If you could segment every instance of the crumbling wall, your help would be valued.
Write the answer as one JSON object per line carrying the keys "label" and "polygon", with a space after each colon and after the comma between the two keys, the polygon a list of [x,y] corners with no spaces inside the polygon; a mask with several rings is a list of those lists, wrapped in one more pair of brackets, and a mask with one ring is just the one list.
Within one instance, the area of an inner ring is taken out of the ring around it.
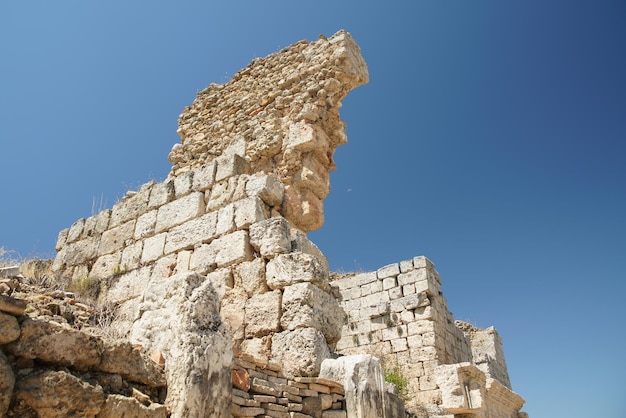
{"label": "crumbling wall", "polygon": [[[298,405],[326,403],[336,384],[317,380],[323,362],[340,354],[374,354],[407,375],[410,405],[431,407],[432,417],[451,417],[449,408],[480,416],[514,417],[522,399],[509,390],[504,359],[494,334],[456,326],[441,292],[440,278],[431,262],[420,256],[376,271],[331,279],[326,259],[305,234],[323,225],[323,201],[330,189],[329,174],[335,167],[333,156],[336,147],[346,142],[345,125],[339,118],[340,102],[350,90],[368,81],[368,72],[357,45],[348,33],[341,31],[330,38],[300,42],[262,59],[256,59],[225,85],[209,85],[179,117],[180,142],[168,154],[173,167],[166,181],[149,183],[128,194],[111,209],[78,221],[59,234],[54,270],[87,288],[99,290],[99,304],[117,307],[116,327],[133,341],[164,360],[168,385],[179,389],[165,403],[174,417],[206,413],[220,416],[229,412],[212,404],[212,399],[233,400],[233,415],[355,417],[336,395],[328,408],[299,412]],[[395,399],[381,382],[372,383],[364,376],[359,391],[383,417],[401,416],[404,409],[400,403],[386,404],[385,399]],[[275,383],[242,389],[234,383],[246,375],[253,381]],[[459,397],[459,391],[471,386],[479,398]],[[233,367],[234,388],[224,381],[225,372]],[[297,402],[293,386],[310,395]],[[233,343],[223,344],[219,334]],[[377,361],[367,361],[377,370]],[[311,393],[320,384],[318,396]],[[349,398],[356,404],[364,400]]]}
{"label": "crumbling wall", "polygon": [[[388,371],[401,375],[407,382],[407,404],[414,408],[424,405],[442,406],[451,412],[503,417],[516,416],[524,401],[511,390],[501,339],[493,327],[483,330],[461,321],[454,321],[441,290],[441,278],[428,258],[421,256],[385,266],[376,271],[339,276],[330,284],[347,315],[336,350],[343,354],[371,354],[381,358]],[[475,393],[472,404],[470,393]]]}

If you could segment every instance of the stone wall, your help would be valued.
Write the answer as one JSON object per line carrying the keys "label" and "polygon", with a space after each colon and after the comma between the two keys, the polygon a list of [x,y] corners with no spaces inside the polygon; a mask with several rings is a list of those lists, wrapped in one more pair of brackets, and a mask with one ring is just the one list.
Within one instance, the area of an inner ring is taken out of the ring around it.
{"label": "stone wall", "polygon": [[[388,370],[397,372],[407,379],[407,397],[410,405],[445,405],[451,401],[444,394],[441,374],[452,373],[456,378],[454,387],[459,386],[457,369],[472,370],[474,378],[482,382],[476,386],[482,390],[471,407],[464,405],[464,413],[485,413],[485,405],[492,404],[486,399],[492,396],[496,399],[502,398],[505,392],[507,401],[498,407],[507,415],[496,413],[492,416],[515,416],[524,401],[512,392],[503,352],[501,339],[493,327],[483,330],[461,321],[454,321],[441,290],[441,280],[432,263],[426,257],[420,256],[412,259],[384,266],[376,271],[338,276],[330,283],[334,294],[347,314],[341,337],[337,344],[337,351],[343,354],[370,354],[380,357]],[[499,389],[488,392],[487,383]],[[446,369],[442,365],[452,365]],[[462,397],[462,403],[467,401]]]}
{"label": "stone wall", "polygon": [[241,358],[236,359],[233,368],[233,396],[232,415],[236,417],[245,416],[264,416],[282,418],[347,418],[346,406],[344,398],[345,393],[343,385],[332,380],[316,377],[291,377],[284,374],[280,366],[267,366],[254,364],[257,360],[248,356],[244,356],[248,361]]}
{"label": "stone wall", "polygon": [[[169,392],[165,404],[171,416],[276,416],[351,417],[375,415],[390,418],[404,415],[404,404],[383,385],[381,364],[371,357],[333,359],[338,355],[371,354],[381,357],[385,366],[400,369],[408,379],[409,407],[430,408],[428,417],[450,417],[457,413],[503,417],[516,417],[522,400],[511,391],[499,337],[494,329],[480,330],[463,323],[456,326],[441,292],[440,277],[424,256],[386,266],[374,272],[331,277],[325,257],[305,234],[323,225],[323,201],[330,189],[329,174],[335,167],[333,156],[336,147],[346,142],[345,128],[337,110],[348,91],[368,81],[368,72],[357,45],[348,33],[341,31],[329,38],[300,42],[262,59],[256,59],[225,85],[210,85],[179,117],[180,144],[174,146],[168,157],[174,165],[166,181],[149,183],[128,194],[110,209],[77,222],[59,234],[53,270],[84,288],[99,290],[98,303],[116,310],[114,326],[132,342],[163,361]],[[318,379],[324,363],[326,372],[342,384]],[[349,388],[344,406],[341,388]],[[251,387],[237,385],[247,380]]]}

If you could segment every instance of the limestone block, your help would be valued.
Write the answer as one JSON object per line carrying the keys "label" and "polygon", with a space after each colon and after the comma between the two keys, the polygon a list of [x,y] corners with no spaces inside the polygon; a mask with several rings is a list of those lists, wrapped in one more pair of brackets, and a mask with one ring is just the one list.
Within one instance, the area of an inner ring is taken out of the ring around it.
{"label": "limestone block", "polygon": [[160,258],[154,263],[152,271],[152,275],[163,277],[169,277],[175,274],[176,266],[177,254],[171,254]]}
{"label": "limestone block", "polygon": [[128,221],[136,219],[142,214],[147,211],[149,198],[151,189],[155,183],[153,181],[142,186],[138,192],[130,192],[119,202],[113,206],[110,221],[110,228],[120,225]]}
{"label": "limestone block", "polygon": [[131,299],[140,296],[147,285],[151,276],[152,271],[152,267],[143,267],[138,269],[129,271],[118,276],[115,281],[113,281],[105,295],[105,302],[118,302],[127,299]]}
{"label": "limestone block", "polygon": [[257,196],[270,206],[276,206],[281,204],[284,196],[284,185],[273,175],[258,174],[251,176],[246,184],[246,194],[250,197]]}
{"label": "limestone block", "polygon": [[203,245],[195,249],[193,253],[191,254],[189,262],[189,270],[205,275],[209,272],[215,270],[216,266],[216,251],[214,247],[208,244],[203,244]]}
{"label": "limestone block", "polygon": [[210,241],[216,236],[217,213],[212,212],[173,228],[167,234],[164,250],[165,255],[185,249],[190,249],[199,244]]}
{"label": "limestone block", "polygon": [[265,261],[261,258],[256,258],[251,261],[238,264],[234,269],[234,279],[235,285],[244,288],[249,297],[255,294],[265,293],[268,289],[265,277]]}
{"label": "limestone block", "polygon": [[271,349],[272,357],[272,361],[277,362],[284,365],[283,374],[294,376],[318,376],[322,362],[326,359],[330,358],[330,352],[323,334],[313,328],[299,328],[289,331],[284,331],[273,335]]}
{"label": "limestone block", "polygon": [[323,202],[310,188],[299,188],[288,186],[285,189],[285,193],[281,212],[287,220],[301,230],[306,231],[313,231],[320,228],[324,222]]}
{"label": "limestone block", "polygon": [[6,344],[10,342],[14,341],[19,338],[20,334],[20,328],[17,320],[15,316],[6,314],[0,311],[0,345]]}
{"label": "limestone block", "polygon": [[65,228],[67,229],[64,229],[59,232],[55,246],[55,249],[58,251],[65,246],[69,232],[69,228]]}
{"label": "limestone block", "polygon": [[269,292],[262,294],[258,294],[254,295],[247,300],[245,308],[245,334],[246,338],[255,337],[261,337],[280,330],[281,310],[281,304],[282,294],[280,290],[274,290],[273,292]]}
{"label": "limestone block", "polygon": [[319,249],[314,243],[309,240],[306,233],[299,230],[295,228],[291,228],[291,250],[294,252],[300,252],[304,253],[309,254],[318,258],[324,264],[324,268],[327,270],[329,269],[329,265],[327,260],[323,253]]}
{"label": "limestone block", "polygon": [[411,260],[406,260],[402,261],[399,263],[400,271],[401,273],[405,273],[409,271],[414,269],[413,259],[409,259]]}
{"label": "limestone block", "polygon": [[[307,154],[302,160],[302,167],[296,173],[293,181],[300,187],[305,187],[312,191],[319,199],[324,199],[328,194],[330,190],[330,181],[328,168],[317,157],[311,154]],[[326,154],[323,159],[327,159]]]}
{"label": "limestone block", "polygon": [[243,199],[247,197],[245,190],[245,188],[248,177],[247,175],[242,175],[238,176],[230,177],[217,183],[215,183],[211,190],[206,192],[208,196],[207,205],[207,211],[215,210],[224,206],[227,204]]}
{"label": "limestone block", "polygon": [[419,268],[425,268],[430,270],[434,270],[435,266],[434,265],[429,259],[424,256],[417,256],[413,258],[413,260],[414,268],[418,269]]}
{"label": "limestone block", "polygon": [[132,240],[136,221],[134,219],[123,224],[115,226],[115,227],[104,232],[102,235],[98,249],[98,255],[110,254],[121,249]]}
{"label": "limestone block", "polygon": [[283,312],[280,322],[283,329],[292,330],[299,328],[309,327],[317,329],[323,333],[327,341],[331,345],[337,342],[341,336],[341,327],[344,321],[345,314],[335,299],[328,293],[323,291],[316,286],[310,283],[298,283],[285,288],[282,301],[282,306]]}
{"label": "limestone block", "polygon": [[266,272],[266,278],[268,286],[272,289],[284,288],[295,283],[310,282],[323,289],[329,289],[328,283],[329,273],[324,263],[318,258],[309,254],[303,253],[296,252],[287,254],[280,254],[268,262]]}
{"label": "limestone block", "polygon": [[164,405],[153,403],[147,406],[140,403],[137,399],[116,394],[108,394],[100,412],[99,412],[96,418],[118,418],[122,417],[145,418],[168,418],[168,413],[167,409]]}
{"label": "limestone block", "polygon": [[386,417],[385,406],[387,402],[387,395],[382,367],[378,358],[368,355],[352,355],[338,358],[325,360],[322,364],[319,376],[336,381],[344,385],[346,410],[349,418],[374,417]]}
{"label": "limestone block", "polygon": [[215,253],[215,262],[218,268],[225,267],[253,259],[252,248],[249,242],[249,236],[247,231],[237,231],[233,233],[219,238],[211,242],[210,246]]}
{"label": "limestone block", "polygon": [[221,322],[219,310],[219,301],[211,283],[206,278],[195,273],[184,273],[170,277],[153,276],[140,301],[138,318],[133,325],[130,338],[131,343],[141,344],[147,353],[162,352],[166,362],[165,369],[168,387],[166,403],[172,417],[178,418],[196,416],[230,417],[229,407],[232,395],[231,376],[232,353],[230,337]]}
{"label": "limestone block", "polygon": [[139,268],[140,265],[143,247],[143,241],[139,241],[127,246],[123,249],[121,258],[120,263],[121,271],[124,272]]}
{"label": "limestone block", "polygon": [[97,338],[52,322],[43,322],[26,317],[21,324],[21,334],[18,340],[5,346],[8,352],[18,356],[72,367],[78,370],[87,370],[97,366],[100,362],[102,350],[102,341]]}
{"label": "limestone block", "polygon": [[121,259],[122,251],[117,251],[116,253],[104,255],[99,257],[94,264],[89,274],[90,277],[97,278],[107,278],[119,273],[122,272],[120,263]]}
{"label": "limestone block", "polygon": [[407,325],[398,325],[396,326],[387,328],[382,330],[382,339],[386,341],[401,338],[407,336]]}
{"label": "limestone block", "polygon": [[174,178],[174,184],[175,198],[177,199],[186,195],[190,193],[192,189],[194,173],[195,172],[191,171],[180,175]]}
{"label": "limestone block", "polygon": [[255,362],[262,364],[268,364],[270,360],[271,352],[271,338],[269,335],[264,337],[258,338],[253,338],[242,341],[241,345],[241,349],[242,353],[246,354],[254,358]]}
{"label": "limestone block", "polygon": [[396,286],[397,285],[396,278],[392,276],[393,277],[388,277],[382,280],[382,289],[384,290],[388,290]]}
{"label": "limestone block", "polygon": [[389,277],[398,276],[400,273],[400,267],[398,263],[394,263],[380,268],[376,272],[378,279],[383,279]]}
{"label": "limestone block", "polygon": [[430,305],[430,300],[425,292],[421,292],[390,301],[390,310],[393,312],[400,312],[404,310],[409,310],[426,307]]}
{"label": "limestone block", "polygon": [[16,383],[14,390],[14,397],[17,402],[25,404],[39,416],[43,418],[64,417],[94,417],[100,411],[104,401],[104,395],[101,385],[92,385],[65,371],[35,371],[28,375],[21,377]]}
{"label": "limestone block", "polygon": [[85,218],[82,218],[75,221],[69,229],[66,242],[71,243],[77,241],[81,236],[85,222]]}
{"label": "limestone block", "polygon": [[98,370],[103,372],[121,375],[127,381],[142,383],[151,387],[162,387],[166,386],[165,375],[162,368],[152,361],[145,352],[125,341],[119,342],[105,342],[102,354],[102,361],[98,366]]}
{"label": "limestone block", "polygon": [[219,269],[207,274],[207,280],[211,282],[219,299],[221,300],[227,291],[233,288],[233,276],[231,270],[227,268],[223,269]]}
{"label": "limestone block", "polygon": [[248,229],[250,225],[264,220],[269,217],[269,209],[259,197],[251,197],[234,202],[235,212],[234,220],[237,229]]}
{"label": "limestone block", "polygon": [[290,227],[287,221],[281,217],[273,217],[250,225],[250,241],[255,250],[265,257],[270,258],[278,254],[283,254],[291,251]]}
{"label": "limestone block", "polygon": [[73,266],[82,264],[97,257],[99,254],[99,246],[100,240],[96,237],[88,237],[88,238],[66,245],[57,255],[53,264],[53,270],[58,271],[62,268],[64,264],[68,266]]}
{"label": "limestone block", "polygon": [[3,278],[13,278],[17,277],[20,273],[20,268],[18,264],[14,266],[0,267],[0,277]]}
{"label": "limestone block", "polygon": [[185,272],[189,271],[189,266],[191,255],[192,255],[192,251],[181,251],[176,254],[176,270],[175,272],[176,274]]}
{"label": "limestone block", "polygon": [[151,236],[154,234],[155,230],[157,214],[157,210],[152,210],[148,212],[141,215],[137,220],[133,237],[137,240]]}
{"label": "limestone block", "polygon": [[170,202],[174,199],[175,191],[174,180],[169,181],[156,184],[152,187],[148,203],[148,209],[156,209]]}
{"label": "limestone block", "polygon": [[420,321],[415,321],[407,324],[407,329],[408,335],[423,334],[427,332],[433,332],[434,328],[434,322],[426,320],[422,320]]}
{"label": "limestone block", "polygon": [[221,208],[216,212],[211,213],[217,213],[216,230],[216,235],[222,235],[227,234],[232,232],[236,229],[234,220],[235,212],[235,207],[233,202]]}
{"label": "limestone block", "polygon": [[193,181],[192,190],[197,191],[204,191],[211,188],[214,182],[215,178],[216,165],[214,161],[213,161],[195,170],[193,177]]}
{"label": "limestone block", "polygon": [[96,234],[101,234],[105,232],[109,227],[112,211],[112,210],[108,209],[100,212],[95,216],[96,223],[93,232]]}
{"label": "limestone block", "polygon": [[164,250],[167,233],[162,233],[151,237],[144,240],[141,262],[146,263],[156,260],[164,254]]}
{"label": "limestone block", "polygon": [[357,285],[357,286],[361,287],[374,282],[378,279],[377,276],[376,272],[368,272],[366,273],[360,273],[355,276],[354,279]]}
{"label": "limestone block", "polygon": [[[443,403],[443,407],[455,414],[474,413],[483,407],[484,400],[486,393],[486,379],[483,373],[474,366],[469,363],[456,363],[458,364],[442,365],[437,367],[433,380],[441,390]],[[420,389],[422,386],[422,380],[426,381],[427,376],[420,377]]]}
{"label": "limestone block", "polygon": [[244,321],[245,307],[247,299],[247,294],[242,288],[233,288],[226,291],[221,301],[220,314],[223,321],[228,326],[233,339],[240,340],[244,338]]}
{"label": "limestone block", "polygon": [[248,174],[249,164],[243,157],[237,154],[228,154],[230,155],[225,155],[215,160],[217,165],[215,177],[215,181],[218,182],[227,178],[243,174]]}
{"label": "limestone block", "polygon": [[200,192],[193,192],[193,193],[173,201],[162,206],[158,209],[155,232],[161,232],[167,230],[200,216],[204,213],[204,194]]}
{"label": "limestone block", "polygon": [[0,351],[0,416],[4,417],[9,407],[12,397],[15,380],[11,365],[1,350]]}

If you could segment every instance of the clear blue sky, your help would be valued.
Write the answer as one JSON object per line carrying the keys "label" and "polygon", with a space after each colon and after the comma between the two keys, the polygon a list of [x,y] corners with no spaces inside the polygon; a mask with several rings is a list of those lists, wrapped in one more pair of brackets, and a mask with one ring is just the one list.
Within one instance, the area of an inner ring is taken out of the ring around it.
{"label": "clear blue sky", "polygon": [[455,317],[483,327],[495,324],[503,338],[513,388],[528,400],[525,409],[533,418],[626,417],[624,297],[626,283],[626,4],[622,1],[414,1],[377,3],[360,1],[228,1],[143,2],[21,1],[0,3],[0,245],[22,256],[53,256],[57,232],[97,209],[110,207],[126,192],[152,179],[163,180],[171,167],[166,156],[177,138],[177,116],[209,82],[225,82],[253,58],[266,55],[299,40],[346,29],[356,38],[369,65],[370,83],[350,93],[340,113],[348,126],[349,143],[338,149],[324,227],[310,236],[327,255],[334,270],[370,270],[420,254],[432,259],[442,276],[445,296]]}

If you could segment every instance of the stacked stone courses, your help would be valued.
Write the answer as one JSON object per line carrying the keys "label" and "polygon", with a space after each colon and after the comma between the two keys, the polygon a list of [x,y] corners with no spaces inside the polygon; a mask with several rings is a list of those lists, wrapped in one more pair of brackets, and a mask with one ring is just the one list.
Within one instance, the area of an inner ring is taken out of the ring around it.
{"label": "stacked stone courses", "polygon": [[403,417],[405,407],[395,387],[385,383],[383,370],[400,372],[407,381],[406,395],[408,411],[426,411],[431,418],[473,417],[521,417],[522,399],[511,391],[500,337],[492,327],[484,330],[454,319],[441,292],[441,280],[431,261],[422,256],[381,267],[378,271],[339,275],[330,273],[326,258],[306,235],[324,224],[323,200],[330,191],[330,172],[335,169],[333,155],[336,147],[348,141],[338,110],[349,91],[369,81],[368,69],[353,38],[343,30],[331,37],[311,42],[301,41],[267,57],[255,60],[225,85],[210,85],[180,114],[177,128],[182,141],[168,153],[173,166],[164,182],[150,182],[126,195],[110,209],[77,221],[58,235],[53,270],[85,288],[98,289],[97,304],[115,307],[114,327],[134,346],[163,363],[168,391],[164,404],[172,417],[195,416],[252,416],[302,418]]}

